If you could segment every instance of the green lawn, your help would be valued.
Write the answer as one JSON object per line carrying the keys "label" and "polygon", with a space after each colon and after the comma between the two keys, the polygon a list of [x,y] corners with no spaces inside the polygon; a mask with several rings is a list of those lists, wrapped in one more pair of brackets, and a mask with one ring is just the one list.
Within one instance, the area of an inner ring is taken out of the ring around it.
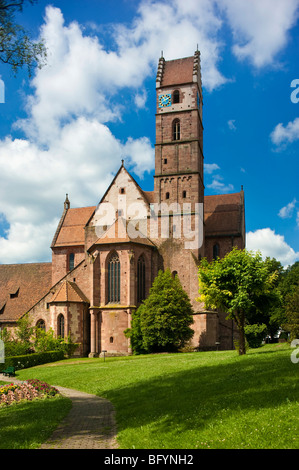
{"label": "green lawn", "polygon": [[118,430],[118,441],[121,448],[152,449],[241,448],[299,448],[299,364],[292,363],[290,357],[292,351],[287,344],[274,344],[251,350],[244,356],[240,356],[234,351],[155,355],[118,358],[92,359],[71,360],[25,370],[18,372],[18,378],[22,379],[35,378],[43,380],[53,385],[59,385],[99,395],[112,401],[115,407]]}

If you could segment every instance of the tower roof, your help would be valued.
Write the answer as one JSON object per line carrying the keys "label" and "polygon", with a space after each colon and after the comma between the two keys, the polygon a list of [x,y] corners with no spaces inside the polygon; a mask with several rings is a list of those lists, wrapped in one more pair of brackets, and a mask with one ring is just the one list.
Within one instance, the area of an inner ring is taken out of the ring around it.
{"label": "tower roof", "polygon": [[196,51],[194,55],[189,57],[178,59],[166,61],[162,56],[159,61],[156,82],[156,88],[171,86],[180,84],[187,83],[197,82],[201,84],[200,59],[200,52]]}

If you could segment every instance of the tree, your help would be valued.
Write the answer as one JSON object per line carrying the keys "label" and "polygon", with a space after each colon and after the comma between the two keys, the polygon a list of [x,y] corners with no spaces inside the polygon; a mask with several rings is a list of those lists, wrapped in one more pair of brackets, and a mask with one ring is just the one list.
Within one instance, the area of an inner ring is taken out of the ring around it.
{"label": "tree", "polygon": [[159,271],[158,275],[154,281],[148,297],[133,314],[131,329],[125,332],[126,336],[131,338],[131,345],[134,353],[140,353],[167,352],[176,351],[184,346],[192,337],[194,333],[190,326],[193,322],[193,312],[191,304],[187,294],[183,289],[178,276],[172,277],[170,270]]}
{"label": "tree", "polygon": [[32,69],[36,66],[41,67],[46,56],[46,49],[42,42],[36,42],[32,40],[27,32],[19,25],[15,21],[15,16],[16,12],[21,12],[25,3],[34,4],[37,0],[0,0],[0,61],[11,66],[14,72],[23,67],[23,66],[27,66],[29,75],[31,75]]}
{"label": "tree", "polygon": [[228,318],[235,321],[239,331],[239,355],[246,354],[245,341],[245,328],[247,317],[253,309],[258,311],[262,311],[261,297],[265,300],[273,297],[273,287],[278,274],[276,271],[270,273],[267,265],[262,259],[260,253],[254,254],[246,250],[240,250],[236,247],[223,258],[214,260],[210,263],[205,259],[202,260],[199,267],[199,283],[200,301],[204,301],[206,308],[217,309],[221,310],[228,314]]}
{"label": "tree", "polygon": [[286,308],[286,316],[287,320],[283,327],[286,331],[290,332],[290,341],[299,338],[299,283],[297,286],[293,288],[291,292],[286,297],[285,310]]}

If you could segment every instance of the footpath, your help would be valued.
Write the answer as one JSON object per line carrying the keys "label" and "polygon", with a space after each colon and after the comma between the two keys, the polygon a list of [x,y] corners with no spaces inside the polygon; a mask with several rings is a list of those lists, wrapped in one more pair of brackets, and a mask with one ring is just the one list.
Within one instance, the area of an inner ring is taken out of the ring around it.
{"label": "footpath", "polygon": [[[69,413],[60,424],[49,439],[45,443],[41,445],[40,449],[117,449],[116,432],[115,411],[112,404],[107,400],[98,396],[54,385],[62,394],[70,398],[72,402],[72,407]],[[12,383],[21,383],[21,381],[13,377],[11,378],[0,374],[0,381],[4,381]]]}

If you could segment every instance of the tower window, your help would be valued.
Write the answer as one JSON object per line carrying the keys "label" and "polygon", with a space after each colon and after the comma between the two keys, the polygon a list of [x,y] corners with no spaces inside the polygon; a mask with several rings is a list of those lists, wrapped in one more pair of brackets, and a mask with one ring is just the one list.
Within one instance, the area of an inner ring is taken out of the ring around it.
{"label": "tower window", "polygon": [[164,158],[164,164],[167,164],[167,158]]}
{"label": "tower window", "polygon": [[180,95],[179,90],[175,90],[173,93],[173,103],[179,103],[180,101]]}
{"label": "tower window", "polygon": [[213,249],[213,260],[217,259],[219,256],[219,246],[218,244],[214,244]]}
{"label": "tower window", "polygon": [[120,194],[125,194],[125,188],[120,188]]}
{"label": "tower window", "polygon": [[114,339],[111,335],[110,340],[111,345],[112,344],[114,340]]}
{"label": "tower window", "polygon": [[173,122],[173,140],[180,140],[180,123],[179,119],[175,119]]}
{"label": "tower window", "polygon": [[169,199],[170,195],[169,192],[166,192],[166,199]]}
{"label": "tower window", "polygon": [[188,197],[187,196],[187,192],[185,191],[183,191],[182,196],[184,198]]}
{"label": "tower window", "polygon": [[108,265],[108,303],[120,303],[120,261],[117,253],[113,253],[110,258]]}
{"label": "tower window", "polygon": [[145,260],[143,255],[142,255],[138,258],[137,267],[137,302],[140,303],[145,299]]}

